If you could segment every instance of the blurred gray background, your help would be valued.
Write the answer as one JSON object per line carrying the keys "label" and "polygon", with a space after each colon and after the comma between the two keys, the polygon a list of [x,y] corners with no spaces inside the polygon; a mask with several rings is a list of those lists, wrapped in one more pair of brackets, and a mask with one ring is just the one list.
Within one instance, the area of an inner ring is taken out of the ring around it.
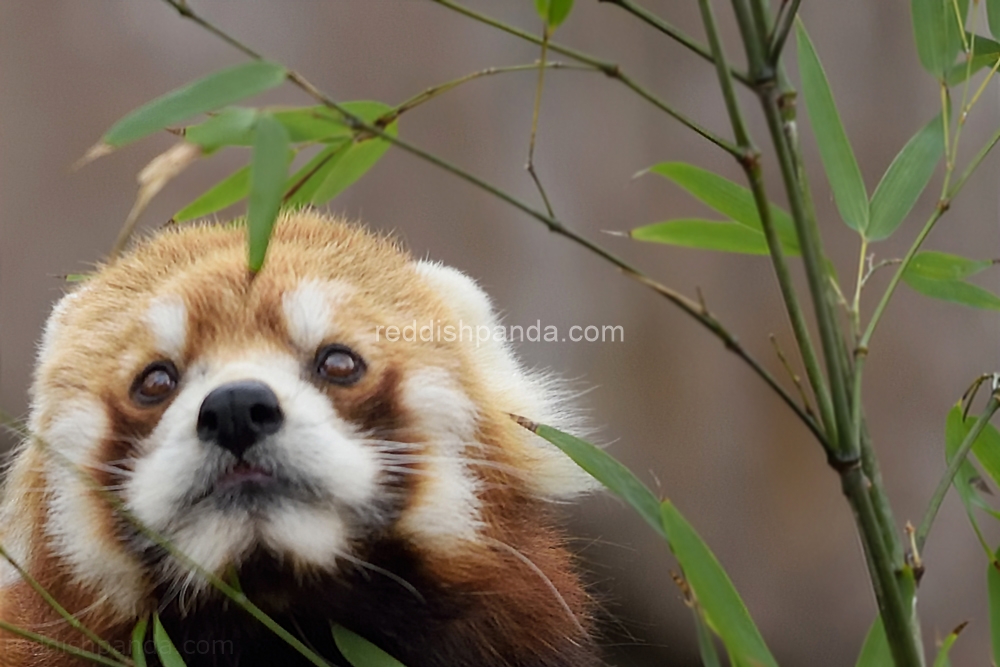
{"label": "blurred gray background", "polygon": [[[623,325],[624,343],[523,343],[519,350],[529,363],[552,368],[590,391],[578,399],[614,453],[685,511],[726,567],[782,665],[852,665],[875,608],[849,510],[819,448],[774,395],[714,338],[663,300],[504,203],[409,155],[393,149],[372,172],[331,204],[332,210],[399,234],[414,251],[459,267],[481,281],[511,324]],[[73,172],[69,167],[119,116],[162,93],[242,57],[156,0],[0,0],[0,407],[24,415],[35,341],[51,304],[65,288],[58,275],[85,271],[108,250],[135,197],[135,172],[173,140],[158,136]],[[657,279],[690,295],[700,286],[710,307],[771,370],[782,374],[767,334],[792,347],[768,260],[642,245],[601,233],[708,211],[656,175],[632,179],[634,173],[664,159],[689,161],[741,180],[733,160],[613,81],[592,73],[548,72],[535,159],[559,217],[637,263]],[[483,67],[533,62],[539,49],[421,0],[191,0],[198,10],[273,59],[289,64],[339,100],[374,99],[394,104],[431,85]],[[896,514],[916,523],[943,467],[942,439],[945,414],[976,375],[1000,367],[998,316],[927,300],[901,287],[874,341],[867,377],[868,414]],[[907,0],[804,2],[802,11],[827,70],[870,192],[901,144],[939,110],[938,89],[916,61]],[[691,618],[668,574],[674,565],[668,551],[632,512],[608,497],[590,499],[573,514],[578,543],[605,609],[609,662],[624,665],[695,665]],[[536,76],[519,72],[473,82],[403,116],[400,134],[539,206],[525,164]],[[616,63],[657,94],[724,134],[729,128],[712,67],[614,6],[581,0],[556,39]],[[985,561],[956,499],[949,496],[928,545],[920,605],[928,647],[962,621],[971,621],[953,653],[956,665],[988,665]],[[996,158],[987,161],[931,237],[929,247],[986,259],[1000,255]],[[157,225],[246,158],[233,152],[196,165],[158,196],[142,220],[148,228]],[[826,243],[846,282],[852,283],[859,247],[837,218],[810,134],[802,127]],[[1000,121],[995,83],[975,110],[963,137],[963,157],[973,153]],[[530,30],[540,30],[531,0],[496,0],[472,5]],[[874,246],[876,258],[900,257],[934,204],[925,197],[894,239]],[[696,3],[647,0],[646,6],[701,37]],[[743,59],[727,3],[716,2],[733,58]],[[755,100],[743,95],[757,142],[767,145]],[[286,105],[311,102],[288,86],[266,100]],[[776,200],[783,201],[772,161],[765,172]],[[889,276],[883,273],[866,296],[867,312]],[[1000,288],[995,270],[981,283]],[[3,433],[0,450],[14,441]]]}

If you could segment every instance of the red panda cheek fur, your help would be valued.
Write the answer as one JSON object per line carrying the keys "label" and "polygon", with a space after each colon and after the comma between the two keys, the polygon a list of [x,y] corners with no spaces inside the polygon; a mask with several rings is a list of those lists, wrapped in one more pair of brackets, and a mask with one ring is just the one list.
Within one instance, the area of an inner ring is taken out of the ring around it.
{"label": "red panda cheek fur", "polygon": [[[551,502],[591,490],[593,483],[558,451],[512,422],[513,413],[569,430],[576,428],[556,381],[522,369],[504,342],[383,337],[389,326],[498,325],[489,300],[473,281],[453,269],[415,260],[390,239],[309,211],[283,213],[275,228],[265,267],[253,276],[245,268],[245,231],[240,225],[196,225],[161,232],[98,271],[56,305],[42,340],[32,393],[31,435],[15,453],[0,503],[0,546],[71,614],[126,655],[135,622],[155,610],[189,666],[308,664],[294,650],[136,531],[135,515],[155,516],[167,539],[183,535],[217,576],[234,569],[248,598],[329,660],[339,660],[329,623],[340,623],[386,649],[409,667],[595,667],[600,664],[593,636],[593,608]],[[199,406],[212,388],[236,381],[260,382],[272,388],[281,410],[280,430],[242,453],[229,453],[195,432]],[[46,603],[11,565],[0,560],[0,621],[84,650],[101,652]],[[67,667],[91,663],[0,630],[0,667]],[[316,355],[332,343],[350,350],[364,365],[360,377],[342,385],[316,378]],[[178,375],[175,392],[158,404],[136,403],[134,385],[144,368],[168,362]],[[235,491],[220,491],[241,465],[271,482],[233,482]],[[184,533],[184,526],[217,527]]]}

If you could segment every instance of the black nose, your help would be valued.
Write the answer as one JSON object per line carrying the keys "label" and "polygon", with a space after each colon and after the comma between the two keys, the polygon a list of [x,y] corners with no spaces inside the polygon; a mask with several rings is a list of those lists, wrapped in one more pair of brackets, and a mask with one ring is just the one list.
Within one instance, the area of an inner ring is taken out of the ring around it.
{"label": "black nose", "polygon": [[219,386],[207,395],[200,408],[197,424],[197,435],[203,442],[215,444],[231,452],[238,457],[265,436],[275,433],[281,428],[284,419],[277,396],[266,384],[258,381],[238,381]]}

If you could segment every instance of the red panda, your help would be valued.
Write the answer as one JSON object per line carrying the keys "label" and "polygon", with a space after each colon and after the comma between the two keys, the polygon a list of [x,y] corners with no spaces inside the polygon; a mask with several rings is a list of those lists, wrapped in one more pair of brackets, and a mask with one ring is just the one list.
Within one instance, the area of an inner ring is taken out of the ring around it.
{"label": "red panda", "polygon": [[[247,270],[245,226],[204,224],[163,231],[99,270],[57,302],[43,333],[32,392],[29,438],[14,455],[0,507],[0,542],[10,557],[80,621],[126,654],[136,620],[155,611],[189,667],[307,665],[301,655],[209,584],[201,571],[235,578],[248,599],[333,664],[339,664],[330,623],[340,624],[380,646],[409,667],[588,667],[600,664],[592,634],[592,606],[553,513],[553,502],[590,490],[592,481],[556,449],[514,423],[511,413],[570,429],[557,385],[521,368],[503,341],[474,339],[455,328],[450,339],[436,328],[496,326],[489,299],[468,276],[440,264],[415,260],[390,239],[313,212],[285,212],[276,224],[265,265],[256,275]],[[0,558],[0,621],[90,651],[100,650],[65,622],[10,563]],[[0,630],[0,664],[4,667],[68,667],[90,663]],[[411,336],[404,326],[432,327]]]}

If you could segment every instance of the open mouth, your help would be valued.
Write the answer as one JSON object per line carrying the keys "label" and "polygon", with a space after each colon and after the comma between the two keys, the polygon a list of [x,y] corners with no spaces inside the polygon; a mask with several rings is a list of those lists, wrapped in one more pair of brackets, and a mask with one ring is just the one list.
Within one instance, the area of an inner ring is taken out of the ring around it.
{"label": "open mouth", "polygon": [[241,488],[263,488],[275,482],[273,473],[260,466],[241,461],[234,465],[231,469],[219,476],[215,483],[214,488],[215,492],[223,492],[235,490]]}

